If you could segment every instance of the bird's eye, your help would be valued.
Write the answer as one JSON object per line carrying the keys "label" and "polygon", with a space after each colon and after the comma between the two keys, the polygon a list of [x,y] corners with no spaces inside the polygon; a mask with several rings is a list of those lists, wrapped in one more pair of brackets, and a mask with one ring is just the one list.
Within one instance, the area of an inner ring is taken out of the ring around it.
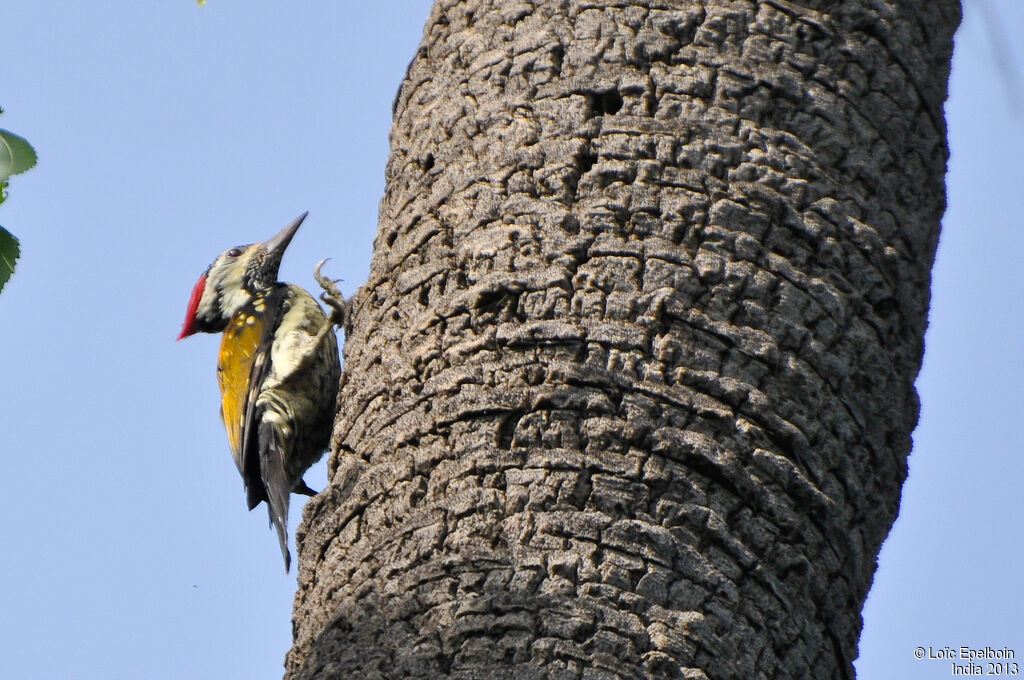
{"label": "bird's eye", "polygon": [[238,248],[233,248],[226,252],[226,254],[230,257],[237,257],[242,254],[242,250]]}

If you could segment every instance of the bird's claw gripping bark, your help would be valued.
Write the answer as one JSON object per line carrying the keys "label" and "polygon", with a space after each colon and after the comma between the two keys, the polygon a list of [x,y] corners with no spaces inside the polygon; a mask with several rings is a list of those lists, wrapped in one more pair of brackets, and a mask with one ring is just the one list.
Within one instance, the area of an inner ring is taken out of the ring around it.
{"label": "bird's claw gripping bark", "polygon": [[314,278],[323,290],[320,298],[331,311],[329,317],[330,323],[339,328],[345,329],[348,316],[349,304],[336,285],[341,279],[333,280],[328,278],[321,273],[322,266],[327,262],[326,258],[318,263],[314,270]]}

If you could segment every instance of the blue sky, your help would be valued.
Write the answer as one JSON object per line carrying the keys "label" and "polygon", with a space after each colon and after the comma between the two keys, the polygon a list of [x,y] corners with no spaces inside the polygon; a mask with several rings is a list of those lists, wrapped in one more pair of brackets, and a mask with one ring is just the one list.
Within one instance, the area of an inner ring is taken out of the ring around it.
{"label": "blue sky", "polygon": [[[248,513],[217,412],[214,335],[174,343],[192,284],[211,259],[226,247],[268,237],[304,210],[311,211],[282,265],[282,278],[313,288],[312,266],[323,257],[348,294],[366,278],[384,176],[391,101],[429,13],[428,0],[363,3],[210,0],[202,10],[189,0],[4,0],[0,22],[0,126],[29,138],[39,152],[39,167],[13,179],[0,222],[22,239],[23,254],[12,280],[0,295],[3,459],[0,515],[6,519],[6,543],[0,561],[0,678],[278,679],[289,642],[294,575],[284,575],[276,541],[262,510]],[[1022,213],[1015,203],[1024,184],[1024,100],[1008,82],[976,0],[968,0],[958,43],[948,113],[951,147],[949,203],[936,266],[925,365],[918,382],[923,408],[900,517],[885,547],[867,609],[858,670],[861,678],[937,678],[949,676],[949,663],[914,659],[915,646],[1009,646],[1024,663],[1024,595],[1022,591],[1024,409]],[[1024,2],[987,0],[1007,38],[1024,34]],[[326,483],[323,463],[306,478],[315,489]],[[1024,72],[1024,48],[1012,43],[1017,72]],[[301,513],[293,501],[292,533]]]}

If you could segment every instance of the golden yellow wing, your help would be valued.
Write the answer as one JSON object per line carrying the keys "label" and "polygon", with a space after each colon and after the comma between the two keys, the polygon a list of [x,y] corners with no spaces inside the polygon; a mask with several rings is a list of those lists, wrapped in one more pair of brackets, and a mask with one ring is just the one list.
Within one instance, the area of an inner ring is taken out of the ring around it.
{"label": "golden yellow wing", "polygon": [[230,447],[239,472],[243,473],[243,443],[246,426],[246,415],[248,396],[252,387],[251,382],[253,369],[266,328],[265,317],[257,316],[243,310],[229,323],[223,334],[218,361],[218,381],[222,395],[221,415],[226,428]]}

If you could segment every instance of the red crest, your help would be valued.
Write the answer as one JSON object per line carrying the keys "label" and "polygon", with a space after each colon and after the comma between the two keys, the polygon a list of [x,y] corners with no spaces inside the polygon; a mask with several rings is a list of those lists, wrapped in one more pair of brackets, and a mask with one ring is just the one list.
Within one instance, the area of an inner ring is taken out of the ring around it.
{"label": "red crest", "polygon": [[186,314],[181,333],[177,339],[180,340],[197,332],[194,327],[196,318],[196,312],[199,304],[204,292],[206,283],[206,274],[203,274],[199,279],[192,292],[188,305]]}

